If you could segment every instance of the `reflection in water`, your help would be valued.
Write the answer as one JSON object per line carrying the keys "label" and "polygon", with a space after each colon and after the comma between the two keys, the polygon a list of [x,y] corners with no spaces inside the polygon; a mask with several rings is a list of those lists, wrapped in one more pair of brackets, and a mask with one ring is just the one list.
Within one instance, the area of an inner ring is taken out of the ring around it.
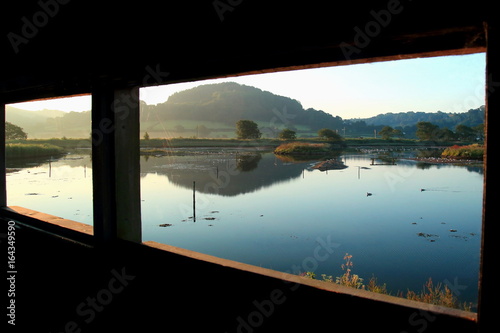
{"label": "reflection in water", "polygon": [[[314,270],[319,274],[339,276],[343,253],[350,252],[356,259],[356,273],[368,279],[374,274],[395,292],[408,288],[419,290],[430,276],[435,281],[451,280],[456,277],[469,287],[460,296],[465,300],[475,301],[477,294],[477,281],[481,219],[482,179],[481,169],[448,165],[430,165],[422,170],[415,161],[399,159],[396,165],[371,165],[371,155],[343,155],[342,160],[348,168],[324,173],[311,168],[318,160],[299,162],[276,157],[271,153],[248,154],[245,159],[236,154],[195,156],[154,157],[143,163],[143,233],[145,238],[226,258],[284,271],[298,266],[301,271]],[[341,247],[327,259],[311,268],[299,266],[317,245],[317,240],[329,237]],[[196,228],[192,218],[190,189],[196,180]],[[156,232],[159,223],[168,223],[172,225],[167,232]],[[251,168],[237,164],[249,162]]]}
{"label": "reflection in water", "polygon": [[75,154],[56,159],[48,158],[41,158],[29,160],[7,160],[7,197],[9,206],[21,206],[46,213],[74,220],[83,223],[92,224],[92,188],[91,159],[89,154]]}
{"label": "reflection in water", "polygon": [[[347,168],[326,173],[310,168],[320,160],[295,161],[278,157],[268,152],[242,151],[219,152],[215,153],[200,152],[177,156],[150,156],[141,158],[141,187],[143,240],[152,240],[213,255],[282,271],[300,271],[313,270],[318,274],[341,276],[340,265],[346,252],[351,253],[356,264],[353,271],[368,280],[373,274],[392,291],[411,289],[419,291],[430,276],[436,282],[455,281],[468,287],[461,291],[461,300],[475,302],[477,295],[477,281],[481,232],[482,190],[482,168],[474,166],[426,165],[424,169],[415,161],[399,159],[396,165],[370,165],[372,155],[342,155],[341,159]],[[90,156],[76,155],[50,162],[50,178],[48,161],[34,161],[30,164],[8,164],[15,169],[7,175],[8,205],[19,205],[82,222],[92,224],[92,184]],[[320,242],[326,240],[340,245],[324,260],[313,265],[306,261]],[[196,199],[193,212],[193,193]]]}
{"label": "reflection in water", "polygon": [[223,196],[234,196],[247,193],[301,176],[303,169],[307,167],[307,163],[289,163],[284,167],[284,163],[276,159],[273,153],[245,153],[241,154],[186,156],[171,156],[153,157],[142,163],[141,167],[143,176],[148,173],[154,172],[155,174],[167,177],[170,183],[185,188],[191,188],[194,180],[196,183],[197,191],[202,193],[217,194]]}
{"label": "reflection in water", "polygon": [[244,172],[248,172],[253,170],[257,168],[259,163],[262,158],[262,157],[261,153],[250,153],[248,154],[240,154],[236,156],[236,168],[240,171]]}

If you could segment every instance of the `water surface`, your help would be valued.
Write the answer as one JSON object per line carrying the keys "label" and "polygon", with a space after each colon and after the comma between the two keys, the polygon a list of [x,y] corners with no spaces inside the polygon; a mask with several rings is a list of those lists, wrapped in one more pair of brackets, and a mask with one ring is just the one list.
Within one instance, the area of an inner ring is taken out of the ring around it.
{"label": "water surface", "polygon": [[[226,150],[213,153],[206,150],[189,152],[188,156],[141,156],[141,184],[143,240],[151,240],[268,268],[296,273],[311,270],[318,274],[341,276],[344,253],[353,254],[353,272],[366,279],[375,276],[392,291],[420,290],[430,276],[435,283],[449,284],[462,300],[476,302],[479,260],[482,202],[482,168],[446,165],[427,165],[400,159],[396,165],[370,165],[372,155],[350,154],[341,156],[347,168],[340,170],[319,171],[311,168],[315,161],[293,162],[280,159],[268,152]],[[91,163],[89,155],[71,155],[57,161],[18,166],[7,175],[9,205],[19,205],[92,225]],[[193,184],[195,188],[196,209],[193,213]]]}

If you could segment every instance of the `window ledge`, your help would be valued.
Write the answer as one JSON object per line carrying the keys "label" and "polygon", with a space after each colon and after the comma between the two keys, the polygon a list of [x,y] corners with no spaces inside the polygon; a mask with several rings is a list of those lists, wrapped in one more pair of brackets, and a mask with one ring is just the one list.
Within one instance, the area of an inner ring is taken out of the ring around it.
{"label": "window ledge", "polygon": [[54,225],[66,228],[82,233],[93,236],[93,226],[71,220],[40,212],[26,208],[18,206],[9,206],[8,208],[15,213],[33,218],[38,220],[44,222]]}
{"label": "window ledge", "polygon": [[[256,266],[213,256],[153,241],[144,241],[143,245],[156,249],[217,265],[218,265],[269,277],[292,283],[309,286],[314,288],[336,293],[344,294],[373,301],[383,302],[399,306],[442,315],[460,318],[466,320],[477,322],[477,313],[450,308],[405,299],[399,297],[376,293],[365,290],[352,288],[336,284],[311,279],[296,275]],[[9,206],[7,209],[16,214],[23,215],[39,221],[88,235],[93,235],[93,226],[70,220],[18,206]]]}
{"label": "window ledge", "polygon": [[199,260],[256,274],[262,275],[292,283],[296,283],[331,292],[345,294],[352,296],[380,302],[384,302],[400,306],[447,316],[457,317],[466,320],[477,321],[477,313],[420,302],[414,301],[399,297],[376,293],[365,290],[357,289],[341,285],[308,278],[297,275],[277,271],[235,261],[221,258],[153,241],[147,241],[142,243],[153,248]]}

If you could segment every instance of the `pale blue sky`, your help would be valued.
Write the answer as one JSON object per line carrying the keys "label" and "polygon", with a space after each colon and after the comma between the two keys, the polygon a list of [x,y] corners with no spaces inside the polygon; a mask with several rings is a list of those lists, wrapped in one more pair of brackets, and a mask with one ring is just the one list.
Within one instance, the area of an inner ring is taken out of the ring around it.
{"label": "pale blue sky", "polygon": [[[485,92],[485,53],[468,55],[413,59],[344,66],[311,69],[208,80],[146,88],[141,89],[141,99],[150,104],[165,102],[172,93],[202,84],[232,81],[256,87],[276,94],[293,98],[301,102],[304,108],[313,108],[327,112],[345,119],[370,117],[381,113],[415,111],[434,112],[439,110],[445,112],[463,112],[484,104]],[[56,109],[67,111],[81,111],[90,109],[90,95],[69,99],[18,104],[13,106],[27,110]]]}

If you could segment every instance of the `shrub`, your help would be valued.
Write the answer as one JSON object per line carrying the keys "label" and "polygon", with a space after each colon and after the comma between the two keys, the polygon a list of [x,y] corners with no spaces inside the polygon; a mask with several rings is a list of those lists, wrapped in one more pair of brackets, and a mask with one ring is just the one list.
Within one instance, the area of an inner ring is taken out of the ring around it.
{"label": "shrub", "polygon": [[455,145],[447,148],[443,151],[442,156],[447,157],[461,159],[473,159],[482,160],[484,155],[484,146],[477,144],[471,144],[473,145],[461,146]]}
{"label": "shrub", "polygon": [[330,152],[330,145],[325,143],[309,143],[294,142],[290,143],[286,143],[279,146],[274,150],[274,153],[280,155],[311,155],[324,154]]}
{"label": "shrub", "polygon": [[286,128],[287,129],[284,129],[279,133],[278,138],[284,140],[292,140],[296,139],[296,132],[290,129]]}

